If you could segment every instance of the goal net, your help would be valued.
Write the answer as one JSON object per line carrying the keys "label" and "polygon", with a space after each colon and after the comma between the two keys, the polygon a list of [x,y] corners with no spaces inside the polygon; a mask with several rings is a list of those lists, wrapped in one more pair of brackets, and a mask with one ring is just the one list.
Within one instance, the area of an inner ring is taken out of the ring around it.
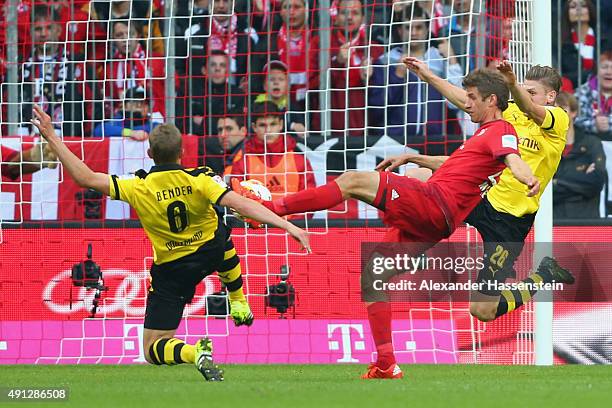
{"label": "goal net", "polygon": [[[402,56],[421,58],[437,74],[458,85],[469,71],[508,58],[521,78],[532,59],[533,0],[457,0],[453,1],[359,0],[314,0],[74,1],[57,3],[9,1],[3,17],[3,78],[1,92],[2,181],[0,185],[0,363],[142,363],[142,323],[152,251],[134,213],[126,204],[109,200],[95,191],[80,189],[59,166],[53,169],[29,120],[34,102],[46,110],[67,146],[95,171],[121,175],[154,165],[147,155],[147,136],[158,123],[173,122],[183,133],[185,167],[207,165],[227,178],[258,179],[268,186],[274,197],[324,183],[349,170],[371,170],[386,157],[411,151],[434,155],[449,155],[474,133],[474,127],[459,110],[402,65]],[[213,336],[220,361],[240,363],[306,363],[369,362],[375,351],[360,294],[360,243],[381,241],[385,232],[378,209],[352,200],[336,208],[290,219],[309,230],[314,252],[306,257],[284,233],[270,228],[252,230],[226,213],[242,264],[246,292],[257,321],[251,328],[235,328],[227,316],[227,297],[216,276],[207,277],[186,310],[177,335],[192,343],[204,335]],[[394,303],[394,342],[400,362],[533,364],[534,317],[531,305],[487,325],[472,319],[466,302]],[[84,261],[89,243],[108,290],[74,286],[70,278],[73,265]],[[481,250],[476,230],[462,227],[450,239],[474,251]]]}

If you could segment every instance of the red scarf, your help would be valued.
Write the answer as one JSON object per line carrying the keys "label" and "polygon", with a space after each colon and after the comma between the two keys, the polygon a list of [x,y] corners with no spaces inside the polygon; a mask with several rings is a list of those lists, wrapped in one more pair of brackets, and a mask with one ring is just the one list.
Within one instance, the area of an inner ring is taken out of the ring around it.
{"label": "red scarf", "polygon": [[587,70],[591,70],[594,66],[594,55],[595,51],[596,41],[595,35],[593,30],[590,26],[582,44],[580,42],[576,32],[573,28],[571,32],[573,42],[581,57],[582,61],[583,68]]}
{"label": "red scarf", "polygon": [[433,35],[437,37],[441,29],[445,27],[449,24],[449,18],[445,18],[444,7],[441,3],[440,0],[436,0],[433,5],[433,14],[431,24],[431,31]]}
{"label": "red scarf", "polygon": [[308,58],[306,50],[306,46],[310,40],[310,36],[306,29],[300,30],[300,36],[298,37],[288,36],[287,30],[284,24],[278,32],[277,43],[278,54],[282,62],[284,62],[289,68],[290,72],[306,72],[306,62]]}
{"label": "red scarf", "polygon": [[145,87],[145,81],[147,70],[147,56],[145,51],[139,43],[136,49],[131,55],[127,57],[116,51],[114,57],[115,61],[110,61],[112,78],[113,94],[113,98],[120,98],[127,89],[138,87]]}
{"label": "red scarf", "polygon": [[211,33],[208,42],[209,51],[216,50],[224,51],[231,59],[235,59],[237,51],[237,23],[238,19],[236,15],[232,15],[229,21],[225,25],[221,25],[215,18],[212,18],[211,29]]}
{"label": "red scarf", "polygon": [[358,48],[351,48],[350,56],[349,67],[361,67],[362,62],[366,55],[366,48],[361,46],[368,45],[368,41],[366,31],[366,27],[363,23],[359,28],[357,35],[352,38],[347,39],[344,33],[344,30],[340,28],[336,29],[336,33],[339,46],[348,42],[349,42],[351,47],[360,47]]}
{"label": "red scarf", "polygon": [[277,40],[277,49],[280,60],[288,66],[289,72],[289,79],[291,88],[290,93],[293,100],[303,100],[307,87],[307,62],[308,58],[307,49],[307,45],[311,40],[310,32],[305,29],[301,29],[299,37],[288,36],[286,25],[283,25],[278,33]]}
{"label": "red scarf", "polygon": [[[114,51],[113,60],[107,63],[106,68],[107,81],[105,81],[107,98],[112,98],[113,102],[105,103],[105,109],[109,115],[113,115],[115,110],[122,105],[117,101],[123,98],[125,91],[131,88],[146,87],[147,67],[147,57],[146,52],[139,43],[137,47],[131,55],[127,57],[118,51]],[[104,77],[103,69],[98,72],[99,77]]]}

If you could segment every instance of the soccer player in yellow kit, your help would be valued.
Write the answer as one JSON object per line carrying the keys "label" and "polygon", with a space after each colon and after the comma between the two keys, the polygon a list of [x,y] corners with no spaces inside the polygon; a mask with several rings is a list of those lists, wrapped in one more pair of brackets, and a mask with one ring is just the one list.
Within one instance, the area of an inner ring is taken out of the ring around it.
{"label": "soccer player in yellow kit", "polygon": [[[528,198],[525,188],[507,169],[503,171],[498,183],[490,189],[481,202],[472,212],[465,221],[477,228],[483,239],[485,256],[485,267],[479,272],[478,281],[484,283],[481,290],[472,294],[470,313],[482,321],[491,321],[521,306],[533,297],[535,290],[501,290],[489,289],[485,282],[503,282],[509,277],[515,277],[514,264],[523,249],[525,239],[533,225],[541,196],[546,186],[555,174],[566,143],[566,135],[569,125],[569,115],[561,108],[554,105],[561,86],[561,78],[558,72],[551,67],[535,65],[526,73],[524,86],[519,85],[509,63],[504,61],[498,64],[497,68],[504,76],[514,98],[503,113],[503,118],[514,126],[519,139],[519,152],[541,184],[540,193]],[[465,111],[466,91],[433,74],[424,62],[412,57],[406,57],[403,61],[420,79],[430,84],[457,107]],[[545,257],[535,273],[522,281],[530,283],[551,282],[574,283],[574,278],[570,272],[560,267],[553,258]],[[447,156],[429,156],[417,154],[407,154],[386,159],[376,169],[389,171],[403,164],[410,162],[434,171],[446,160]],[[430,174],[419,171],[412,175],[421,178],[427,178]]]}
{"label": "soccer player in yellow kit", "polygon": [[240,265],[227,227],[212,205],[228,206],[244,216],[284,229],[304,247],[309,250],[309,242],[306,232],[276,215],[258,203],[230,191],[225,183],[207,167],[186,170],[180,165],[182,152],[182,137],[176,126],[169,124],[159,125],[150,134],[148,155],[156,162],[150,171],[139,170],[133,177],[121,177],[94,172],[71,152],[55,134],[50,117],[35,104],[32,120],[73,179],[82,187],[92,188],[112,198],[128,202],[136,211],[146,233],[152,243],[154,254],[154,263],[150,271],[151,281],[145,313],[143,349],[147,362],[158,365],[167,364],[193,363],[208,381],[223,381],[223,371],[212,361],[212,342],[207,338],[200,339],[194,346],[174,337],[186,304],[192,300],[196,286],[203,278],[216,271],[229,292],[230,314],[236,325],[251,325],[253,317],[243,292]]}

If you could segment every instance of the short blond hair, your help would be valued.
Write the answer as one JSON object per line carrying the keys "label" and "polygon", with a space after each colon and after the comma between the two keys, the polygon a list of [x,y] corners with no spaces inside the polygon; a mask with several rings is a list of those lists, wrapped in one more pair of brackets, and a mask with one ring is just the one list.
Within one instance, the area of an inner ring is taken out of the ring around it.
{"label": "short blond hair", "polygon": [[149,136],[151,155],[156,165],[163,164],[174,163],[182,156],[182,136],[179,130],[175,125],[168,123],[159,125],[153,129]]}
{"label": "short blond hair", "polygon": [[525,76],[525,80],[531,80],[536,81],[548,88],[554,90],[558,95],[562,86],[562,78],[558,71],[550,66],[534,65],[528,71]]}

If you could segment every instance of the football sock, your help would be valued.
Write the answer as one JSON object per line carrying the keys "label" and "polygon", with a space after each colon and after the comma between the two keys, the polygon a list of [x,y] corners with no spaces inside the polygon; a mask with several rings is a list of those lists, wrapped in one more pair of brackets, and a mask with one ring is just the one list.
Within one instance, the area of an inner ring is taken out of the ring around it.
{"label": "football sock", "polygon": [[341,189],[335,181],[333,181],[322,186],[314,188],[310,188],[281,198],[268,203],[266,206],[278,215],[283,216],[291,214],[317,211],[331,208],[343,202],[344,200]]}
{"label": "football sock", "polygon": [[372,334],[377,350],[377,358],[376,365],[383,370],[387,369],[396,362],[392,343],[391,322],[391,308],[389,302],[375,302],[368,306],[367,311]]}
{"label": "football sock", "polygon": [[242,301],[246,301],[243,291],[243,279],[242,279],[240,263],[233,244],[230,249],[226,249],[224,256],[224,260],[218,272],[218,276],[229,292],[229,300],[233,301],[237,300]]}
{"label": "football sock", "polygon": [[186,344],[184,341],[176,338],[163,338],[155,341],[151,346],[148,354],[156,365],[161,365],[163,364],[172,365],[184,363],[194,363],[195,359],[195,346]]}
{"label": "football sock", "polygon": [[[534,289],[528,290],[526,289],[522,290],[515,289],[517,290],[502,290],[496,313],[496,318],[510,312],[518,308],[530,300],[535,294],[538,291]],[[548,283],[552,281],[552,275],[547,272],[536,272],[520,282],[529,283]]]}

